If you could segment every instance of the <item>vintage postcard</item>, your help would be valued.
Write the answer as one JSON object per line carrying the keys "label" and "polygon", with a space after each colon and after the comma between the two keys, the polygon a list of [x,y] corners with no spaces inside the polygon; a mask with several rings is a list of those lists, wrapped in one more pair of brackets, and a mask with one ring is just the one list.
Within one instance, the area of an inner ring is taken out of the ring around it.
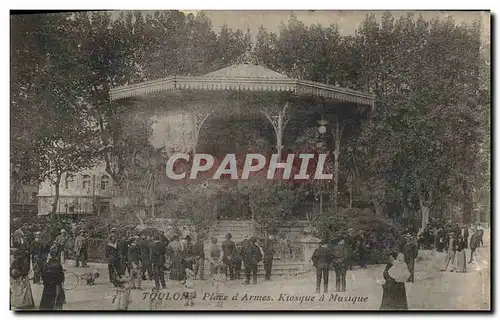
{"label": "vintage postcard", "polygon": [[491,310],[490,174],[490,11],[181,11],[110,11],[43,13],[12,13],[10,17],[10,187],[10,310],[224,311],[287,310],[333,311],[354,310]]}

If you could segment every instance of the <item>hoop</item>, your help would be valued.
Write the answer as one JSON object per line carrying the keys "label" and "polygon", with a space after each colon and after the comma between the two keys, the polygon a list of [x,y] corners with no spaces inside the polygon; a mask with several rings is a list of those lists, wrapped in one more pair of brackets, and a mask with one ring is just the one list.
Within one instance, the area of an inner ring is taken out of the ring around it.
{"label": "hoop", "polygon": [[[70,291],[75,289],[79,284],[80,279],[76,273],[72,272],[65,272],[65,281],[63,284],[63,289],[66,291]],[[75,278],[75,284],[72,286],[68,286],[66,285],[67,283],[68,276],[71,276],[71,278]]]}

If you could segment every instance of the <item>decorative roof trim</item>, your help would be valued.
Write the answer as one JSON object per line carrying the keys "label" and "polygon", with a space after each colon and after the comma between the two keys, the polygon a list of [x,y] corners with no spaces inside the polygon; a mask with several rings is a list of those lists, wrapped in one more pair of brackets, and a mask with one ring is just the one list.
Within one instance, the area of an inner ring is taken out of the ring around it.
{"label": "decorative roof trim", "polygon": [[201,76],[195,77],[187,76],[177,77],[176,76],[167,78],[114,88],[110,92],[110,97],[111,101],[127,98],[147,95],[166,91],[191,90],[220,91],[237,91],[280,92],[292,92],[298,95],[309,95],[364,105],[373,106],[375,98],[374,95],[364,93],[349,89],[311,81],[277,78],[258,78],[236,77],[213,77]]}

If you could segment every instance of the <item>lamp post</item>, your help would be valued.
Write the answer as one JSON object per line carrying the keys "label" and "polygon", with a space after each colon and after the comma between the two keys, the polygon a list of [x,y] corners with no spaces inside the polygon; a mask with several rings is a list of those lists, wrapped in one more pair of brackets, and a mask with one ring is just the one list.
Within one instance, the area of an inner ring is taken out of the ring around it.
{"label": "lamp post", "polygon": [[[318,152],[324,151],[326,146],[325,135],[324,135],[327,131],[327,127],[328,121],[323,119],[317,121],[319,125],[318,130],[320,134],[320,139],[321,141],[317,144]],[[323,185],[320,181],[319,190],[320,188],[320,215],[324,214],[323,213]]]}

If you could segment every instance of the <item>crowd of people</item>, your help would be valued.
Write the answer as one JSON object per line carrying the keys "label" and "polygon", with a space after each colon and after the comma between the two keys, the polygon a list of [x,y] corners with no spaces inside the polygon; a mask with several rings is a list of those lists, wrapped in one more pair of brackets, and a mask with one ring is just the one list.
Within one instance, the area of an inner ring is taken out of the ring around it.
{"label": "crowd of people", "polygon": [[[107,261],[109,282],[117,288],[119,309],[125,309],[130,295],[130,290],[142,289],[142,281],[154,281],[154,290],[166,289],[167,279],[182,282],[188,291],[193,285],[193,280],[205,281],[205,236],[203,232],[181,235],[176,234],[167,239],[163,230],[153,235],[141,233],[131,236],[118,232],[117,228],[111,228],[109,241],[105,247],[104,255]],[[11,290],[11,305],[17,309],[35,309],[28,276],[32,267],[33,273],[33,284],[43,284],[44,288],[39,309],[60,310],[65,302],[64,283],[64,267],[70,255],[69,248],[72,248],[75,261],[74,267],[88,268],[88,233],[81,229],[73,240],[65,229],[61,229],[59,235],[51,242],[43,242],[39,232],[31,233],[29,226],[23,226],[14,232],[12,239]],[[258,264],[263,261],[266,280],[271,280],[272,264],[276,249],[276,242],[273,236],[258,242],[257,237],[246,237],[239,243],[232,242],[232,237],[229,232],[220,245],[217,238],[212,238],[207,258],[214,287],[220,289],[221,283],[241,279],[244,269],[244,284],[257,283]],[[100,276],[95,272],[87,272],[90,278]],[[96,279],[90,279],[92,284]]]}
{"label": "crowd of people", "polygon": [[[243,279],[243,285],[256,284],[259,263],[263,263],[266,282],[271,280],[273,262],[280,248],[280,242],[272,234],[263,239],[247,236],[239,243],[234,242],[230,233],[226,234],[225,239],[221,244],[215,237],[211,239],[207,258],[205,254],[205,232],[189,234],[175,234],[167,238],[162,230],[152,235],[138,232],[133,237],[112,227],[104,254],[108,267],[108,280],[117,290],[119,309],[126,310],[130,299],[130,290],[141,289],[143,281],[154,281],[154,292],[167,288],[167,281],[180,281],[191,298],[186,303],[191,306],[195,295],[194,280],[205,281],[205,263],[208,262],[212,283],[217,292],[223,289],[226,282]],[[88,268],[89,234],[84,230],[79,230],[74,238],[68,236],[68,232],[63,228],[52,242],[44,242],[39,231],[32,233],[28,225],[15,230],[12,238],[11,289],[11,305],[18,309],[35,309],[28,275],[31,269],[33,284],[44,284],[39,310],[60,310],[66,300],[63,286],[65,279],[64,267],[70,255],[70,247],[76,268]],[[431,249],[447,252],[442,271],[446,271],[451,266],[450,271],[467,272],[466,264],[474,261],[476,249],[483,244],[482,229],[448,224],[442,228],[429,228],[418,233],[407,228],[397,246],[391,245],[386,251],[387,264],[383,276],[385,280],[382,309],[407,309],[406,296],[404,292],[404,282],[414,282],[415,262],[419,252],[432,237]],[[350,228],[346,234],[337,236],[332,240],[324,242],[315,250],[311,258],[316,271],[316,293],[320,291],[323,282],[323,292],[328,293],[329,275],[332,269],[335,273],[335,292],[346,292],[346,274],[356,261],[362,269],[367,266],[366,254],[369,247],[363,232],[356,233]],[[393,267],[398,261],[405,265],[408,275],[402,282],[392,277]],[[87,272],[91,284],[100,275],[96,272]],[[470,249],[470,258],[466,257],[466,249]]]}
{"label": "crowd of people", "polygon": [[[396,309],[401,310],[408,309],[405,287],[405,282],[414,282],[415,262],[419,254],[419,249],[423,249],[421,239],[425,237],[426,230],[420,232],[413,232],[412,228],[407,228],[403,234],[400,244],[386,249],[386,267],[383,272],[384,283],[381,309],[386,310]],[[327,294],[328,288],[330,271],[335,271],[335,292],[346,292],[346,274],[351,269],[355,250],[357,250],[360,257],[359,264],[361,268],[365,267],[363,252],[366,247],[362,241],[363,237],[353,237],[353,230],[349,229],[348,235],[340,235],[329,241],[322,242],[312,255],[311,259],[316,270],[316,292],[319,293],[323,282],[323,292]],[[483,245],[483,229],[474,226],[471,231],[465,226],[447,224],[444,228],[438,229],[433,234],[433,244],[429,249],[446,252],[444,265],[441,271],[445,271],[451,266],[450,272],[467,272],[467,262],[466,249],[470,248],[469,264],[474,262],[477,248]]]}

